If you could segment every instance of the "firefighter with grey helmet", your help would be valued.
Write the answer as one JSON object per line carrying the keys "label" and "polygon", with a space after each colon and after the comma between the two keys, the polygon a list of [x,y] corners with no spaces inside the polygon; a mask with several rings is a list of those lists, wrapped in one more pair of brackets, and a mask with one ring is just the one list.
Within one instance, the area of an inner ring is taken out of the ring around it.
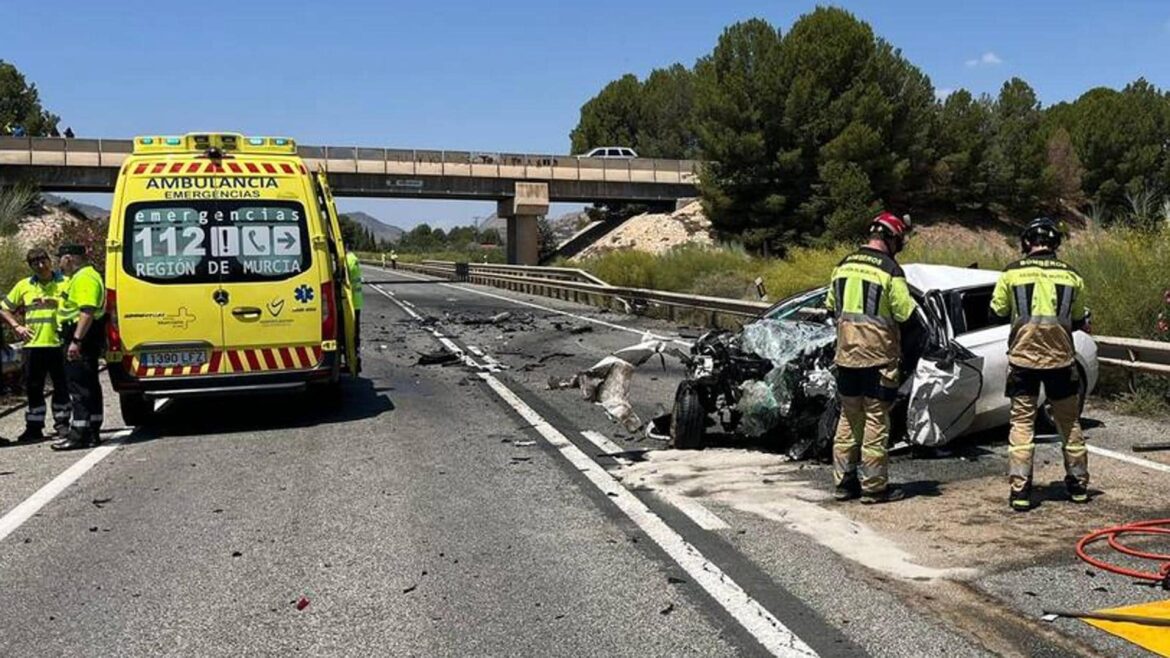
{"label": "firefighter with grey helmet", "polygon": [[1010,316],[1009,365],[1005,394],[1011,399],[1011,428],[1009,436],[1009,506],[1021,512],[1031,509],[1034,444],[1034,425],[1042,387],[1051,405],[1053,418],[1062,438],[1067,494],[1073,503],[1087,503],[1089,479],[1087,449],[1079,422],[1080,404],[1080,374],[1075,363],[1076,350],[1072,334],[1086,323],[1087,313],[1084,301],[1084,280],[1072,267],[1056,257],[1063,238],[1062,226],[1050,218],[1042,217],[1030,222],[1021,234],[1020,244],[1024,257],[1006,267],[998,280],[991,303],[991,311],[1002,318]]}
{"label": "firefighter with grey helmet", "polygon": [[899,386],[899,367],[902,356],[900,325],[911,319],[916,308],[902,269],[894,258],[903,249],[910,226],[909,218],[883,211],[870,222],[867,244],[842,260],[832,273],[826,305],[835,318],[837,333],[836,351],[837,383],[841,412],[833,447],[835,498],[842,501],[860,497],[863,504],[888,502],[901,496],[888,482],[888,444],[890,433],[890,410]]}

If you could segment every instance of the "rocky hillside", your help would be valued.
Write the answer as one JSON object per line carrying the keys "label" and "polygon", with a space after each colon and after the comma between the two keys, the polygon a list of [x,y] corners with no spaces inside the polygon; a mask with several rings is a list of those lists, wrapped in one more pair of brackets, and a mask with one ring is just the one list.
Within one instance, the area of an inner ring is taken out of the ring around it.
{"label": "rocky hillside", "polygon": [[578,257],[585,258],[602,255],[611,251],[634,250],[659,254],[681,245],[687,244],[714,245],[710,222],[704,214],[700,202],[694,201],[671,213],[648,213],[632,217],[597,242],[583,250]]}

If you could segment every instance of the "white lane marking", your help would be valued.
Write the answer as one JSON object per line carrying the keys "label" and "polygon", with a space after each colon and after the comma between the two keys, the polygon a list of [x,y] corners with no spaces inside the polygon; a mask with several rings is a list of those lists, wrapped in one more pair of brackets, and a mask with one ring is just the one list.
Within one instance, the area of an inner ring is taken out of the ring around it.
{"label": "white lane marking", "polygon": [[[435,328],[426,328],[447,350],[457,355],[464,364],[479,370],[486,370],[490,372],[500,372],[499,363],[484,365],[476,361],[457,345]],[[392,293],[382,290],[378,285],[371,285],[370,288],[380,293],[417,321],[423,318],[410,308],[406,306]]]}
{"label": "white lane marking", "polygon": [[606,470],[590,458],[496,378],[488,373],[479,373],[480,377],[512,408],[591,482],[706,591],[742,626],[774,656],[815,658],[816,652],[777,619],[762,605],[750,596],[716,565],[705,558],[701,552],[670,527]]}
{"label": "white lane marking", "polygon": [[659,491],[654,494],[677,509],[688,517],[701,528],[709,531],[726,529],[730,527],[726,522],[694,498],[683,495]]}
{"label": "white lane marking", "polygon": [[1170,465],[1165,464],[1149,460],[1088,444],[1087,448],[1090,453],[1147,468],[1164,472],[1170,473]]}
{"label": "white lane marking", "polygon": [[0,518],[0,541],[7,537],[58,495],[115,450],[122,445],[122,440],[131,433],[131,430],[121,430],[112,436],[109,441],[98,447],[90,450],[86,455]]}
{"label": "white lane marking", "polygon": [[[680,338],[656,334],[652,332],[625,326],[533,303],[488,292],[446,283],[440,283],[445,287],[487,297],[529,307],[599,325],[653,339],[670,341],[684,347],[690,348],[693,344]],[[434,280],[397,271],[394,274],[421,281],[432,281]]]}
{"label": "white lane marking", "polygon": [[[727,523],[703,505],[700,501],[687,496],[657,490],[653,494],[688,517],[700,527],[706,531],[726,529],[730,527]],[[585,430],[580,433],[605,453],[624,466],[628,465],[632,462],[621,454],[626,451],[602,433],[592,430]]]}
{"label": "white lane marking", "polygon": [[622,456],[626,451],[603,434],[594,430],[585,430],[580,433],[605,453],[621,463],[625,465],[631,463],[626,457]]}
{"label": "white lane marking", "polygon": [[477,346],[469,344],[468,348],[470,351],[489,365],[501,369],[505,368],[506,366]]}

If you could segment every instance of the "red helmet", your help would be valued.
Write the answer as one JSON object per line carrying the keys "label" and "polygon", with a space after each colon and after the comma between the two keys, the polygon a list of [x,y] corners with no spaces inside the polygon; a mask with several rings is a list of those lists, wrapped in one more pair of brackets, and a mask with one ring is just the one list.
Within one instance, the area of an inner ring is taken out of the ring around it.
{"label": "red helmet", "polygon": [[901,218],[887,211],[880,212],[871,222],[870,230],[872,232],[880,230],[889,236],[900,238],[905,236],[911,229],[909,217]]}

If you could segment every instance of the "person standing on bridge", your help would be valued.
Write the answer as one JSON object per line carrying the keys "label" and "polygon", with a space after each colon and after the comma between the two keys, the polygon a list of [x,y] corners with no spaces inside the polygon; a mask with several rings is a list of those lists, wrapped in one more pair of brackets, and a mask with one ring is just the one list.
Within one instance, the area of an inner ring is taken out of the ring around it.
{"label": "person standing on bridge", "polygon": [[1030,511],[1034,448],[1034,424],[1042,385],[1051,404],[1055,423],[1062,437],[1067,491],[1072,503],[1087,503],[1089,479],[1087,449],[1080,425],[1080,381],[1075,359],[1076,350],[1072,332],[1083,327],[1087,314],[1083,299],[1084,283],[1079,274],[1055,255],[1063,236],[1059,225],[1050,218],[1037,218],[1027,226],[1020,237],[1024,258],[1007,266],[997,282],[991,303],[991,311],[1000,317],[1012,317],[1012,328],[1009,340],[1009,368],[1005,393],[1011,400],[1011,428],[1009,436],[1009,504],[1014,511]]}
{"label": "person standing on bridge", "polygon": [[85,246],[67,243],[58,250],[61,268],[70,279],[58,311],[59,334],[67,341],[65,370],[72,406],[71,430],[67,436],[51,446],[54,450],[70,450],[91,447],[100,442],[99,434],[104,418],[103,396],[98,371],[98,362],[104,342],[105,305],[106,293],[102,276],[89,264]]}
{"label": "person standing on bridge", "polygon": [[[899,325],[912,318],[916,305],[910,294],[903,271],[894,258],[903,249],[910,221],[883,211],[870,223],[868,243],[841,261],[832,273],[826,305],[835,316],[837,331],[836,353],[837,383],[841,412],[833,448],[835,499],[843,502],[860,496],[863,504],[882,503],[901,498],[901,492],[890,487],[888,480],[888,443],[890,432],[890,410],[899,386],[899,366],[902,355]],[[857,474],[860,460],[861,479]]]}
{"label": "person standing on bridge", "polygon": [[350,283],[355,318],[354,337],[354,347],[356,362],[356,372],[360,374],[362,365],[360,332],[361,334],[361,313],[364,305],[363,282],[363,276],[360,262],[357,255],[347,245],[346,259],[348,275]]}
{"label": "person standing on bridge", "polygon": [[[0,304],[0,314],[23,343],[23,374],[28,403],[25,414],[26,428],[18,437],[17,442],[28,442],[42,440],[47,410],[44,390],[46,375],[52,382],[52,413],[57,436],[63,438],[69,433],[70,403],[64,367],[64,355],[57,325],[57,313],[69,280],[61,274],[53,271],[50,256],[44,249],[35,248],[27,251],[26,260],[33,272],[33,276],[19,280]],[[23,323],[17,320],[17,314],[23,315]]]}

